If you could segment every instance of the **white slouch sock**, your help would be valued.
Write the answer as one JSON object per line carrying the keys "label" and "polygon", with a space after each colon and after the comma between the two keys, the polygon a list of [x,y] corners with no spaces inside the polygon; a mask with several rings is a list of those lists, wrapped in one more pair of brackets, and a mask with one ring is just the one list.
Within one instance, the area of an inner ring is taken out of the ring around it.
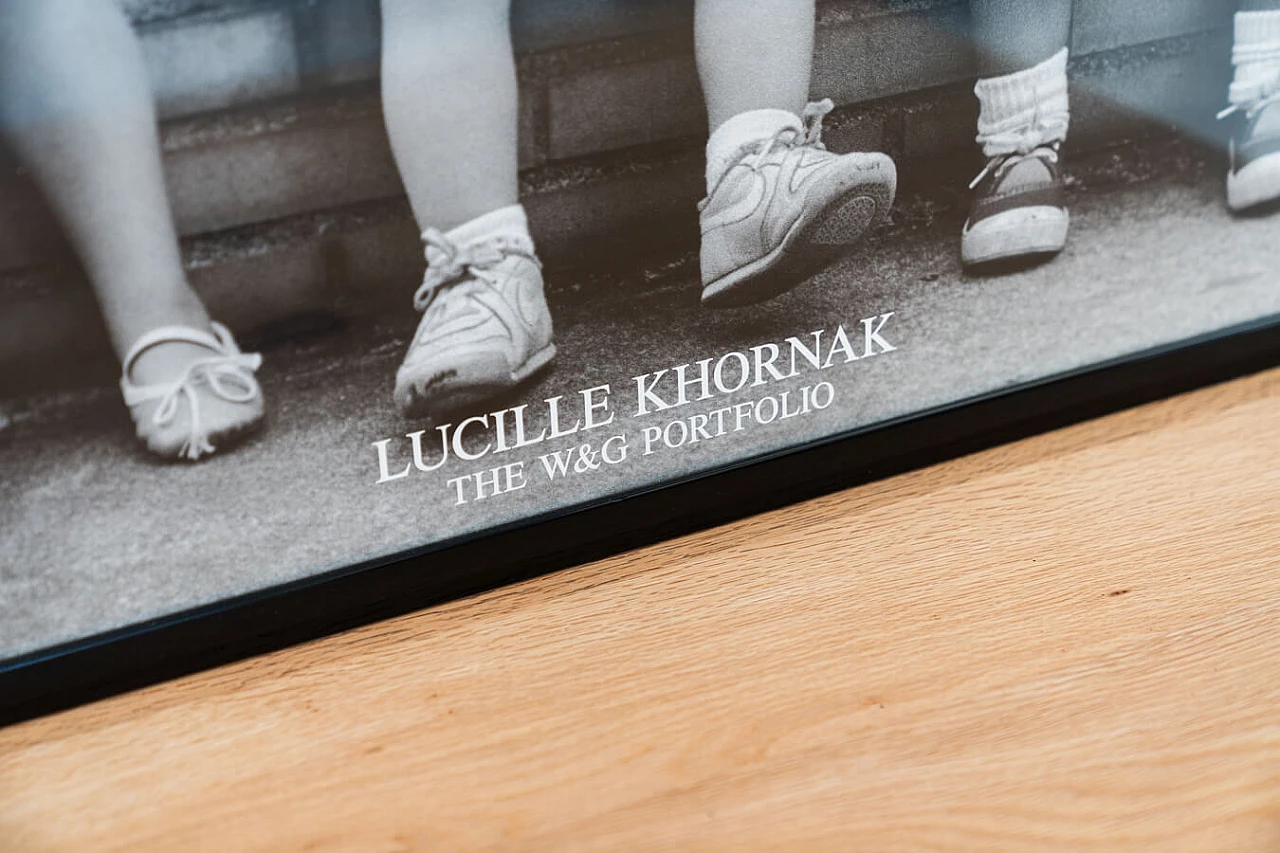
{"label": "white slouch sock", "polygon": [[1229,102],[1234,105],[1246,104],[1263,97],[1280,85],[1280,11],[1237,12],[1234,19],[1234,42],[1232,54],[1234,77],[1229,90]]}
{"label": "white slouch sock", "polygon": [[1069,51],[1064,47],[1060,52],[1036,66],[1006,75],[978,80],[974,90],[980,102],[977,140],[988,158],[1028,152],[1038,147],[1065,140],[1069,124],[1068,80],[1066,71]]}

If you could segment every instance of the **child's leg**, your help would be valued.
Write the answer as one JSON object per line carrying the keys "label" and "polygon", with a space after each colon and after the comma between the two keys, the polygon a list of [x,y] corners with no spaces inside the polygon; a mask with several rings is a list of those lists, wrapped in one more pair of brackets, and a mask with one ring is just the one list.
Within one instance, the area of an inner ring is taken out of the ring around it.
{"label": "child's leg", "polygon": [[[138,43],[114,0],[0,0],[0,128],[44,191],[87,270],[101,306],[114,348],[120,358],[144,332],[167,324],[185,324],[207,329],[209,317],[185,278],[164,187],[153,102]],[[138,365],[145,374],[149,359]]]}
{"label": "child's leg", "polygon": [[[1061,141],[1065,136],[1068,117],[1067,82],[1065,69],[1071,22],[1072,0],[974,0],[972,7],[975,40],[985,71],[976,88],[980,103],[979,131],[982,136],[1003,137],[1023,133],[1028,147]],[[1021,143],[983,140],[988,158],[1013,153]],[[1044,139],[1035,138],[1037,130]]]}
{"label": "child's leg", "polygon": [[889,210],[897,181],[892,162],[882,154],[833,155],[820,145],[821,119],[832,103],[806,105],[810,88],[815,16],[815,0],[696,0],[695,27],[697,60],[712,132],[707,147],[707,198],[701,209],[703,304],[730,307],[762,300],[789,289],[856,239]]}
{"label": "child's leg", "polygon": [[396,378],[395,399],[407,413],[441,415],[475,405],[521,384],[553,359],[552,323],[525,214],[518,201],[517,83],[509,29],[509,0],[382,0],[383,26],[382,84],[387,128],[395,157],[426,247],[428,269],[414,301],[423,316]]}
{"label": "child's leg", "polygon": [[1223,115],[1230,115],[1236,124],[1233,130],[1232,162],[1227,184],[1228,204],[1234,210],[1241,210],[1280,199],[1280,0],[1242,0],[1234,22],[1234,40],[1232,57],[1234,72],[1228,95],[1230,107]]}
{"label": "child's leg", "polygon": [[989,164],[975,184],[974,202],[962,238],[962,259],[969,265],[1058,252],[1066,245],[1069,218],[1063,202],[1063,186],[1058,167],[1059,146],[1065,138],[1069,124],[1067,66],[1072,0],[974,0],[972,7],[975,41],[985,73],[974,88],[980,103],[978,138]]}
{"label": "child's leg", "polygon": [[1072,0],[973,0],[971,5],[976,45],[981,57],[984,77],[988,78],[1011,74],[1040,64],[1054,56],[1067,46],[1070,36]]}
{"label": "child's leg", "polygon": [[799,116],[809,96],[814,38],[814,0],[696,0],[695,32],[698,67],[706,100],[710,127],[713,132],[731,118],[748,111],[765,109],[784,110]]}
{"label": "child's leg", "polygon": [[382,84],[385,118],[394,155],[420,230],[432,227],[447,230],[489,212],[518,203],[517,152],[517,84],[509,28],[509,0],[382,0],[383,37]]}
{"label": "child's leg", "polygon": [[[206,311],[186,280],[164,186],[154,108],[138,43],[115,0],[0,0],[0,129],[29,168],[54,209],[89,274],[116,353],[125,363],[125,397],[142,437],[157,454],[195,459],[214,450],[217,442],[255,426],[262,417],[262,399],[253,375],[258,357],[240,354],[227,337],[215,338]],[[197,385],[195,374],[216,368],[220,381]],[[158,330],[174,326],[191,327],[178,335]]]}
{"label": "child's leg", "polygon": [[709,192],[745,142],[767,137],[784,127],[801,127],[800,115],[808,99],[811,80],[815,17],[815,0],[695,0],[695,40],[697,63],[707,109],[711,136],[707,151],[708,161],[707,176]]}

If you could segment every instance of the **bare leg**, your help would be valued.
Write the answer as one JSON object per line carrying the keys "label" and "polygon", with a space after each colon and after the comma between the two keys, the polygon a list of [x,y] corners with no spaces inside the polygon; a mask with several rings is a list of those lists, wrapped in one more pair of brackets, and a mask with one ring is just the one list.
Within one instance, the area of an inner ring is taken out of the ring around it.
{"label": "bare leg", "polygon": [[[117,355],[121,357],[141,334],[162,325],[181,324],[208,329],[208,315],[185,278],[164,185],[153,104],[138,43],[114,0],[0,0],[0,128],[42,187],[89,274]],[[141,381],[158,381],[169,369],[165,362],[181,358],[186,344],[171,344],[148,353],[136,366]],[[194,355],[209,353],[194,347]]]}
{"label": "bare leg", "polygon": [[1008,74],[1040,64],[1066,47],[1070,38],[1072,0],[973,0],[972,7],[976,45],[982,57],[984,77]]}
{"label": "bare leg", "polygon": [[[518,202],[518,93],[509,22],[509,0],[382,0],[383,26],[382,84],[385,118],[394,155],[426,247],[428,270],[413,302],[423,316],[396,377],[395,399],[407,413],[439,416],[465,409],[527,381],[553,359],[552,322],[525,214]],[[481,245],[494,252],[487,260],[469,258],[466,250]],[[467,311],[470,323],[461,328],[451,318]]]}
{"label": "bare leg", "polygon": [[814,0],[697,0],[695,18],[696,51],[699,71],[707,103],[710,128],[714,131],[730,118],[748,111],[762,109],[781,109],[799,115],[809,97],[814,37]]}
{"label": "bare leg", "polygon": [[489,212],[515,204],[518,200],[517,85],[509,27],[509,0],[382,0],[383,36],[382,83],[385,117],[393,152],[420,230],[432,227],[447,230]]}

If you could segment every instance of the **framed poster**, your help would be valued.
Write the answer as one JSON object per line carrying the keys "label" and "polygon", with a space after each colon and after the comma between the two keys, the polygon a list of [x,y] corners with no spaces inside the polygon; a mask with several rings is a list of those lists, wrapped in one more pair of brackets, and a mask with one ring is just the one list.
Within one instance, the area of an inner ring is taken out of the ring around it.
{"label": "framed poster", "polygon": [[524,0],[447,5],[396,0],[214,0],[0,3],[0,301],[0,719],[17,719],[343,628],[1280,362],[1280,1],[954,0]]}

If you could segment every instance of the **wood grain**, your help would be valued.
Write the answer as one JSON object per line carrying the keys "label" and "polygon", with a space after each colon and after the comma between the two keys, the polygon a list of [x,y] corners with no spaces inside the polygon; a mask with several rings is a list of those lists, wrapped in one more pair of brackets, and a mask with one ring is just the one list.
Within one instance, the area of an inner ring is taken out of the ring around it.
{"label": "wood grain", "polygon": [[364,629],[0,731],[0,848],[4,850],[659,850],[684,849],[1280,851],[1280,371],[1273,371]]}

